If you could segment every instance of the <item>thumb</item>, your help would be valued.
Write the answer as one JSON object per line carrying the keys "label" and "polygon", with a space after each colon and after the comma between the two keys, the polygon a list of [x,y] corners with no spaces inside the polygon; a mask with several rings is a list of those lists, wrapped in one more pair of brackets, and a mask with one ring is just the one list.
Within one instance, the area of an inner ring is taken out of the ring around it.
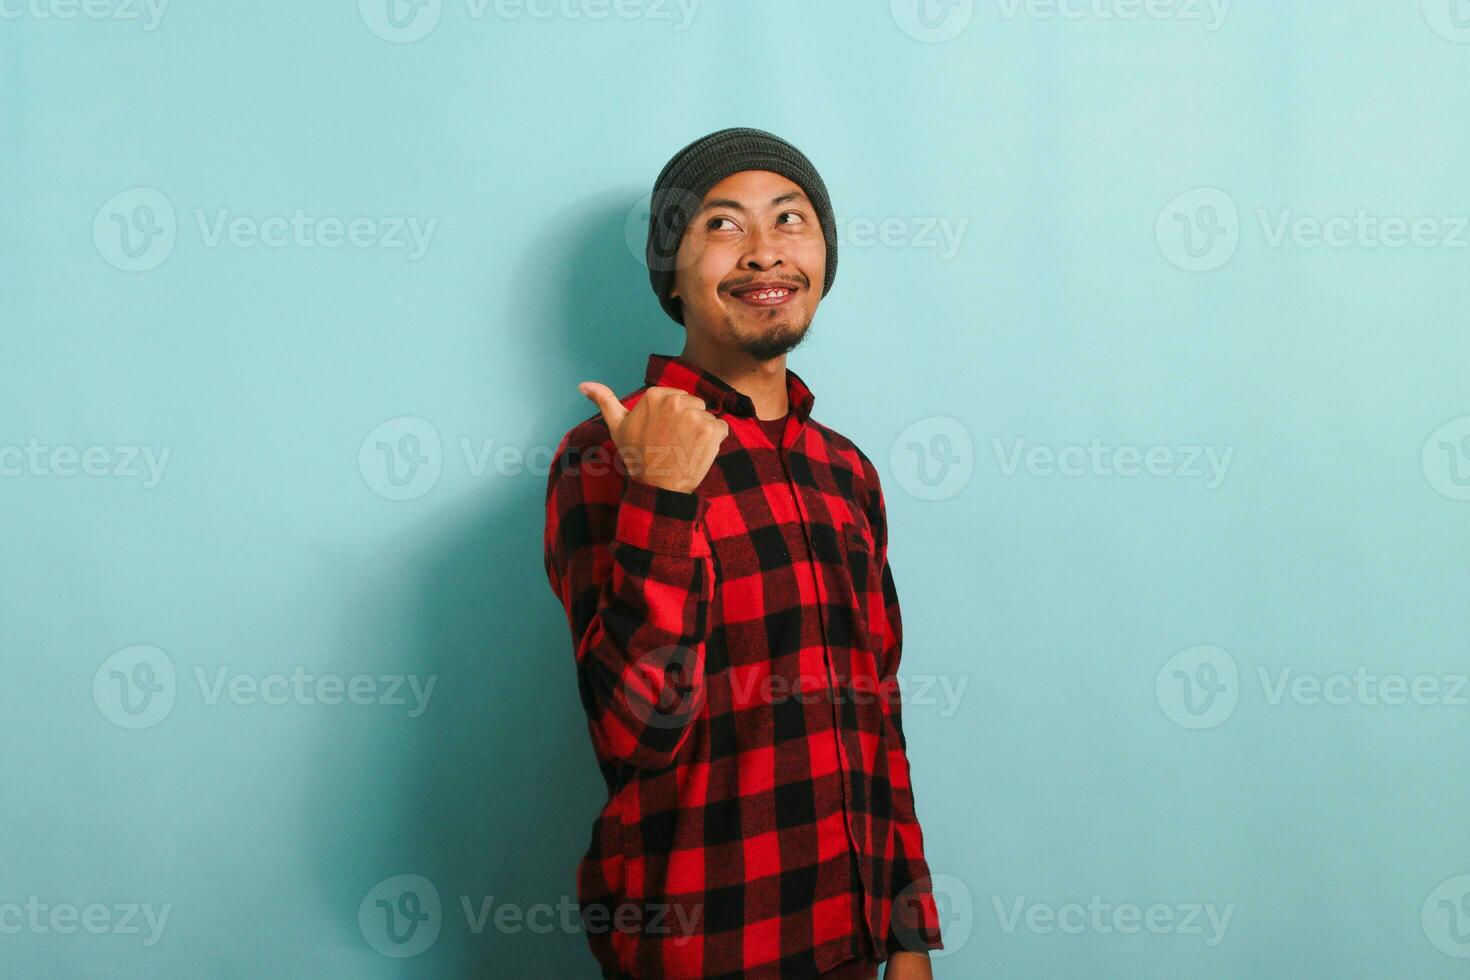
{"label": "thumb", "polygon": [[596,405],[609,427],[610,431],[615,432],[628,412],[609,387],[597,382],[586,381],[578,385],[578,390]]}

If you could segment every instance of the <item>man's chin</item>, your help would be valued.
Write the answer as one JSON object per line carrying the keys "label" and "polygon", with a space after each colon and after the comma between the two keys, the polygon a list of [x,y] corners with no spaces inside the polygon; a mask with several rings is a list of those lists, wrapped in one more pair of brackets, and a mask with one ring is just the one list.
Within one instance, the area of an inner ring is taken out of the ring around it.
{"label": "man's chin", "polygon": [[743,353],[759,361],[768,361],[784,355],[801,344],[809,331],[805,328],[798,329],[792,327],[772,330],[762,334],[741,337],[738,344]]}

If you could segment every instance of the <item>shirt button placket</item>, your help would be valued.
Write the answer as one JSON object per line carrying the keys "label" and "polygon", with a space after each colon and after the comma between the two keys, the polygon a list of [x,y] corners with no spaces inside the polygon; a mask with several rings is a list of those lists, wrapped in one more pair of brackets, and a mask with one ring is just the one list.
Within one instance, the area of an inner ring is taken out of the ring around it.
{"label": "shirt button placket", "polygon": [[[851,857],[858,870],[860,892],[854,899],[854,906],[861,925],[869,957],[877,959],[878,949],[868,919],[868,896],[873,893],[864,849],[859,842],[852,825],[852,792],[850,781],[853,776],[846,747],[840,707],[834,694],[837,683],[830,644],[827,640],[826,608],[827,596],[820,572],[814,569],[819,617],[823,638],[823,657],[827,672],[826,685],[829,705],[832,712],[832,727],[839,765],[839,783],[842,789],[844,808],[844,826],[849,843]],[[793,496],[807,546],[809,559],[815,567],[817,554],[810,531],[811,520],[804,500],[802,487],[791,478],[784,437],[777,448],[784,475]]]}

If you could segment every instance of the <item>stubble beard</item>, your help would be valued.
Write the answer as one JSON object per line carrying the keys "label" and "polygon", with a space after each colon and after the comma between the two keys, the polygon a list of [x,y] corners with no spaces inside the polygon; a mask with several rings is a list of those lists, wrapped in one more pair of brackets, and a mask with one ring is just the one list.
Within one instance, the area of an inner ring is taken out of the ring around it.
{"label": "stubble beard", "polygon": [[779,320],[775,322],[762,324],[756,333],[743,333],[737,326],[733,316],[726,313],[722,333],[728,345],[759,362],[769,361],[785,354],[799,346],[807,336],[814,317],[809,312],[800,320]]}

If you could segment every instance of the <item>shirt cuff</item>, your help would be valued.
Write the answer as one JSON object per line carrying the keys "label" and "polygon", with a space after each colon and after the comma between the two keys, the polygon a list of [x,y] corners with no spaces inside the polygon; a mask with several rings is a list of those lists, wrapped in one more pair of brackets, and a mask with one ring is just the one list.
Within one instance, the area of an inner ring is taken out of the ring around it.
{"label": "shirt cuff", "polygon": [[696,492],[682,492],[659,487],[630,476],[625,479],[615,534],[617,541],[649,551],[682,557],[702,557],[710,554],[709,544],[703,532],[708,502]]}
{"label": "shirt cuff", "polygon": [[[931,892],[915,894],[895,900],[890,918],[890,926],[885,945],[887,952],[913,952],[928,956],[931,950],[944,950],[937,904]],[[907,912],[900,908],[901,902],[909,907]]]}

